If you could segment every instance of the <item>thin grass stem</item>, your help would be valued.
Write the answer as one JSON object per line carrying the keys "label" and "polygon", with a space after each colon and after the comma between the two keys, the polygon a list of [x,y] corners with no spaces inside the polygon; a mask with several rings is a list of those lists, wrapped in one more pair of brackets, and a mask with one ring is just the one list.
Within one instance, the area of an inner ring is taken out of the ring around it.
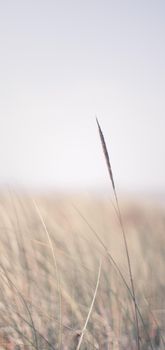
{"label": "thin grass stem", "polygon": [[96,297],[99,284],[101,272],[102,262],[102,260],[100,260],[99,268],[98,273],[96,285],[92,300],[89,310],[84,326],[81,332],[81,336],[80,336],[78,344],[76,348],[76,350],[79,350],[82,343],[85,332],[91,315],[93,308]]}

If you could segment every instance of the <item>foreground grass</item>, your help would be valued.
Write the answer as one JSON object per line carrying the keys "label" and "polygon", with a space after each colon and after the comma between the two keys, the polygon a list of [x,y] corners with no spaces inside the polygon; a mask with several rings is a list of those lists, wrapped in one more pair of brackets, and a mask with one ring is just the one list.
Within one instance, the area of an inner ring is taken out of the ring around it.
{"label": "foreground grass", "polygon": [[[36,349],[40,350],[49,349],[125,349],[129,350],[137,349],[136,342],[136,327],[130,292],[130,282],[121,230],[112,204],[108,198],[73,196],[36,197],[35,202],[31,198],[4,193],[0,198],[0,347],[6,349]],[[126,233],[137,302],[139,311],[140,345],[141,349],[165,349],[163,339],[165,323],[165,303],[164,299],[165,289],[164,279],[165,213],[162,207],[154,205],[136,203],[124,201],[121,207],[122,217]]]}

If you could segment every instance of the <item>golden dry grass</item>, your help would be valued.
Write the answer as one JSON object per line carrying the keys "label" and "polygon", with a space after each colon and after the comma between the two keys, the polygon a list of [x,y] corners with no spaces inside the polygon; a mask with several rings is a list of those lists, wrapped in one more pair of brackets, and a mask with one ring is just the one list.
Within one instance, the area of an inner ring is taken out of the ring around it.
{"label": "golden dry grass", "polygon": [[[5,340],[7,349],[16,349],[76,349],[86,321],[88,321],[82,337],[81,349],[136,349],[136,327],[132,307],[131,296],[120,275],[109,256],[115,261],[126,283],[130,285],[129,275],[126,256],[119,223],[111,201],[108,197],[90,196],[65,196],[55,195],[35,198],[36,205],[31,197],[18,195],[11,193],[1,193],[0,200],[0,296],[0,339]],[[141,342],[141,349],[164,349],[163,338],[161,340],[158,348],[159,334],[163,337],[165,322],[165,305],[164,299],[165,287],[164,280],[165,212],[163,207],[147,203],[123,201],[121,205],[122,216],[127,238],[137,302],[144,323],[139,318]],[[100,258],[102,262],[97,289],[96,284],[98,277]],[[95,301],[90,309],[95,290]]]}

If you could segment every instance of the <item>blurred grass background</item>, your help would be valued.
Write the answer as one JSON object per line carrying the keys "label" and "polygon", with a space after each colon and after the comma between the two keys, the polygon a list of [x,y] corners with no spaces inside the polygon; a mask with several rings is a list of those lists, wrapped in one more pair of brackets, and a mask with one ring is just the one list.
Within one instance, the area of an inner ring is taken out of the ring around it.
{"label": "blurred grass background", "polygon": [[[129,277],[125,252],[120,226],[111,199],[106,195],[50,195],[36,196],[35,201],[40,212],[39,216],[31,196],[24,195],[11,192],[1,192],[0,199],[0,279],[0,331],[3,345],[5,349],[68,349],[76,349],[92,300],[97,280],[100,259],[102,259],[101,274],[95,302],[80,349],[136,349],[136,329],[132,309],[132,302],[128,291],[96,235],[100,238],[117,264],[124,278],[129,286]],[[127,237],[137,301],[143,320],[140,324],[141,349],[164,349],[163,337],[165,325],[164,278],[165,214],[163,205],[148,201],[144,201],[129,199],[121,201],[121,212]]]}

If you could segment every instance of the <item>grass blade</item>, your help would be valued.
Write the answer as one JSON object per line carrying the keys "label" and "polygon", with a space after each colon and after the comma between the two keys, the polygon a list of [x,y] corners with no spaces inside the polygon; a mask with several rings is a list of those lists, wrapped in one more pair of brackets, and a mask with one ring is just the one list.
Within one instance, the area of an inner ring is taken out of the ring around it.
{"label": "grass blade", "polygon": [[89,321],[92,311],[96,297],[99,284],[101,272],[102,261],[100,260],[98,275],[95,289],[92,300],[89,310],[84,326],[81,332],[81,336],[80,336],[78,344],[76,348],[76,350],[79,350],[84,336],[85,331],[87,327],[87,325]]}

